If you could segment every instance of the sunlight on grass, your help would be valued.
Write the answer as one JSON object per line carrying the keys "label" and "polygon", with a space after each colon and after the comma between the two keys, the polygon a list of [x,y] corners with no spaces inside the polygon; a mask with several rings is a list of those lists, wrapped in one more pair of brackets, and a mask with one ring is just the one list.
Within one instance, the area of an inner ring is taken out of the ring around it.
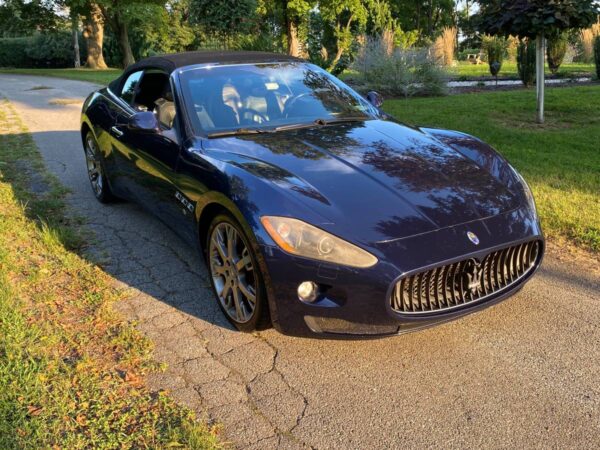
{"label": "sunlight on grass", "polygon": [[547,123],[542,126],[535,124],[535,92],[531,90],[456,95],[451,97],[404,100],[390,100],[385,103],[385,109],[399,119],[411,124],[447,128],[467,132],[488,142],[504,155],[523,175],[530,184],[535,196],[545,233],[552,238],[563,239],[589,250],[600,251],[600,118],[598,106],[600,102],[600,86],[596,85],[588,87],[553,88],[547,89]]}

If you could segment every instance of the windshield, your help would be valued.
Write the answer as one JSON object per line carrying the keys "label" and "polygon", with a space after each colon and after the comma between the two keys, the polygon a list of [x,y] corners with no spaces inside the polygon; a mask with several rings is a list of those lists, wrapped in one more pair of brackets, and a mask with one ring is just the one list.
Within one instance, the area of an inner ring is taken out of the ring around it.
{"label": "windshield", "polygon": [[184,70],[180,76],[185,101],[196,132],[217,135],[231,133],[274,131],[295,126],[320,124],[348,120],[364,120],[372,118],[377,113],[369,103],[338,79],[314,65],[302,63],[277,63],[203,67]]}

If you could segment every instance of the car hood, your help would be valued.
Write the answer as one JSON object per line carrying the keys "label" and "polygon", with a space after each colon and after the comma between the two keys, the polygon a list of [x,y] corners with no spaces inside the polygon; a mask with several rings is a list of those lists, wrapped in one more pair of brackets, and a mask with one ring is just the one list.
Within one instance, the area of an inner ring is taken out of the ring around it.
{"label": "car hood", "polygon": [[[219,158],[240,166],[257,176],[283,188],[322,218],[320,226],[343,237],[370,244],[407,237],[494,216],[518,207],[520,202],[518,196],[510,192],[505,185],[487,171],[449,145],[420,130],[389,121],[371,120],[363,122],[356,122],[262,134],[205,140],[203,144],[205,151],[218,153]],[[278,211],[280,215],[299,215],[295,210]]]}

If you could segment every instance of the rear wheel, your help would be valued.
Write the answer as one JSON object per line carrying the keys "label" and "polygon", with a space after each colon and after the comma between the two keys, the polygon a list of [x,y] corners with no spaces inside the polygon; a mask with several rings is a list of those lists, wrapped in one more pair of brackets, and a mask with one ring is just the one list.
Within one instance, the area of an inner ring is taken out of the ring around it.
{"label": "rear wheel", "polygon": [[96,140],[91,131],[87,133],[85,140],[85,150],[86,164],[88,175],[93,192],[98,201],[102,203],[108,203],[114,200],[115,198],[111,191],[107,181],[100,152]]}
{"label": "rear wheel", "polygon": [[209,228],[206,247],[206,256],[210,274],[211,282],[221,308],[229,320],[241,331],[249,332],[267,327],[269,323],[269,314],[262,274],[258,265],[256,256],[248,238],[236,220],[227,214],[220,214],[214,218]]}

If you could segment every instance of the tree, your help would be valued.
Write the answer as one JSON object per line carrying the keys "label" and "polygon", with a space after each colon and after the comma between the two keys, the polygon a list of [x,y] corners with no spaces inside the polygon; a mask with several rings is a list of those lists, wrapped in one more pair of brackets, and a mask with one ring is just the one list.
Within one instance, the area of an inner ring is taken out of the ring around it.
{"label": "tree", "polygon": [[190,0],[190,23],[201,26],[206,32],[222,38],[231,37],[236,34],[247,33],[255,23],[257,8],[257,2],[254,0],[223,0],[219,1],[211,0]]}
{"label": "tree", "polygon": [[79,20],[75,18],[81,17],[83,24],[83,36],[85,40],[87,49],[87,57],[85,67],[92,69],[107,69],[108,67],[104,59],[103,49],[104,33],[104,19],[101,11],[97,3],[89,0],[57,0],[58,6],[69,8],[72,21]]}
{"label": "tree", "polygon": [[104,19],[101,11],[99,7],[96,3],[89,3],[87,12],[85,13],[84,18],[83,35],[86,41],[87,47],[87,58],[85,66],[91,69],[107,69],[108,67],[104,59],[103,51],[104,29]]}
{"label": "tree", "polygon": [[477,16],[478,27],[481,31],[494,35],[515,36],[536,39],[537,63],[537,95],[538,99],[537,116],[538,123],[544,123],[544,102],[545,74],[544,69],[545,37],[550,33],[571,29],[588,27],[595,22],[600,11],[596,0],[479,0],[480,10]]}
{"label": "tree", "polygon": [[353,26],[361,30],[366,25],[368,14],[363,0],[322,0],[319,4],[319,9],[324,20],[330,23],[333,28],[336,44],[335,56],[330,60],[328,70],[333,70],[340,60],[342,56],[350,47],[353,41]]}
{"label": "tree", "polygon": [[0,2],[0,37],[11,37],[32,35],[37,31],[47,31],[56,30],[65,24],[65,20],[55,12],[53,3],[49,1],[35,0],[28,1],[24,0],[5,0]]}
{"label": "tree", "polygon": [[284,1],[284,10],[285,24],[287,35],[287,46],[288,54],[294,56],[301,56],[301,47],[298,34],[299,25],[301,21],[305,20],[308,14],[315,4],[315,1],[301,0],[291,0],[287,1]]}

